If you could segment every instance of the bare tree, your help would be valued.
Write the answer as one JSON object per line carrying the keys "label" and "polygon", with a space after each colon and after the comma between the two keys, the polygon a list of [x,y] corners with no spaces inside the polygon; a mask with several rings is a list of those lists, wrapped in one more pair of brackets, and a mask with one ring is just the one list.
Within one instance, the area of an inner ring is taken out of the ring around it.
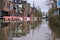
{"label": "bare tree", "polygon": [[47,0],[46,3],[46,5],[50,7],[49,11],[48,11],[50,15],[52,15],[54,11],[55,12],[57,9],[57,0]]}

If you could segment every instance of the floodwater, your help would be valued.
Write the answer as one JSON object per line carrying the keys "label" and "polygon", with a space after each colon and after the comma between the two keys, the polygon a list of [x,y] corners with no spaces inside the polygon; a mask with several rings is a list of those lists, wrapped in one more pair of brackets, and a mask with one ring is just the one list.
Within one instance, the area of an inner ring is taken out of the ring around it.
{"label": "floodwater", "polygon": [[30,29],[30,32],[25,36],[17,37],[13,37],[13,40],[52,40],[53,38],[52,33],[50,27],[49,29],[48,21],[47,21],[44,19],[43,18],[41,24],[37,25],[38,26],[34,29]]}
{"label": "floodwater", "polygon": [[58,27],[53,26],[48,23],[51,23],[47,20],[45,19],[41,19],[43,20],[29,22],[25,22],[19,23],[20,22],[9,24],[10,26],[4,28],[0,28],[0,40],[60,40],[60,27],[56,26]]}

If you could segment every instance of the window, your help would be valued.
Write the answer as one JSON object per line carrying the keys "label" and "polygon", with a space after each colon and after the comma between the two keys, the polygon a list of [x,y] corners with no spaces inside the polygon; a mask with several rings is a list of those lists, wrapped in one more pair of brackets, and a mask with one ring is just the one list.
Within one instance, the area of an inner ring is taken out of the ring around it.
{"label": "window", "polygon": [[17,5],[21,8],[22,8],[22,5]]}
{"label": "window", "polygon": [[0,12],[0,17],[1,15],[1,10]]}
{"label": "window", "polygon": [[27,0],[22,0],[25,1]]}
{"label": "window", "polygon": [[18,12],[18,5],[16,5],[16,12]]}
{"label": "window", "polygon": [[19,0],[20,4],[22,1],[23,0]]}
{"label": "window", "polygon": [[13,10],[13,4],[10,4],[10,10]]}
{"label": "window", "polygon": [[9,9],[9,4],[7,2],[7,6]]}
{"label": "window", "polygon": [[13,2],[13,0],[10,0],[10,2]]}
{"label": "window", "polygon": [[17,0],[14,1],[17,2]]}
{"label": "window", "polygon": [[22,2],[20,1],[19,1],[20,3]]}
{"label": "window", "polygon": [[7,3],[4,2],[4,7],[7,7]]}

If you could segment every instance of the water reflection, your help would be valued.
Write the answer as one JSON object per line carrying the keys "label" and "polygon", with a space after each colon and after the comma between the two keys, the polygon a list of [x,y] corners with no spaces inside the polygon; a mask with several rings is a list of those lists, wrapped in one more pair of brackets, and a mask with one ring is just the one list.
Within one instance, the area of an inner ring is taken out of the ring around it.
{"label": "water reflection", "polygon": [[23,22],[20,24],[19,25],[19,26],[15,28],[13,33],[13,37],[17,37],[26,36],[28,33],[29,35],[29,33],[31,29],[34,30],[37,26],[38,28],[38,26],[41,21],[33,21],[31,22]]}
{"label": "water reflection", "polygon": [[25,21],[26,22],[14,22],[9,24],[9,26],[2,28],[0,28],[0,40],[13,40],[13,37],[18,37],[25,36],[30,33],[30,30],[33,29],[34,30],[37,26],[38,28],[38,25],[42,22],[40,21],[33,21],[29,22]]}
{"label": "water reflection", "polygon": [[51,25],[51,24],[48,20],[42,19],[42,21],[39,20],[39,21],[25,22],[18,23],[20,22],[9,24],[9,26],[8,27],[0,28],[0,40],[60,40],[60,31],[59,33],[60,29],[59,30],[60,27],[57,26],[57,27],[53,25]]}
{"label": "water reflection", "polygon": [[[60,40],[60,26],[57,25],[60,25],[55,23],[55,22],[48,22],[50,23],[50,27],[52,31],[52,32],[54,35],[54,40]],[[55,25],[54,26],[54,24],[55,24]]]}
{"label": "water reflection", "polygon": [[[50,29],[48,25],[48,20],[47,23],[45,19],[42,19],[42,23],[40,24],[37,22],[33,22],[28,24],[31,25],[27,27],[30,27],[29,35],[28,33],[26,36],[17,37],[14,37],[13,40],[51,40],[52,38],[51,34],[52,36],[52,34]],[[25,30],[25,32],[26,32],[26,31]]]}

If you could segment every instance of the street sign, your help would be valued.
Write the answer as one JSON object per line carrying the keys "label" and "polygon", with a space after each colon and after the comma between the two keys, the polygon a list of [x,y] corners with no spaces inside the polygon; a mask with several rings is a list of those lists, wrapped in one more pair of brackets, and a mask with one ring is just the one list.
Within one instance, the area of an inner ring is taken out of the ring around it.
{"label": "street sign", "polygon": [[57,0],[57,8],[60,8],[60,0]]}

